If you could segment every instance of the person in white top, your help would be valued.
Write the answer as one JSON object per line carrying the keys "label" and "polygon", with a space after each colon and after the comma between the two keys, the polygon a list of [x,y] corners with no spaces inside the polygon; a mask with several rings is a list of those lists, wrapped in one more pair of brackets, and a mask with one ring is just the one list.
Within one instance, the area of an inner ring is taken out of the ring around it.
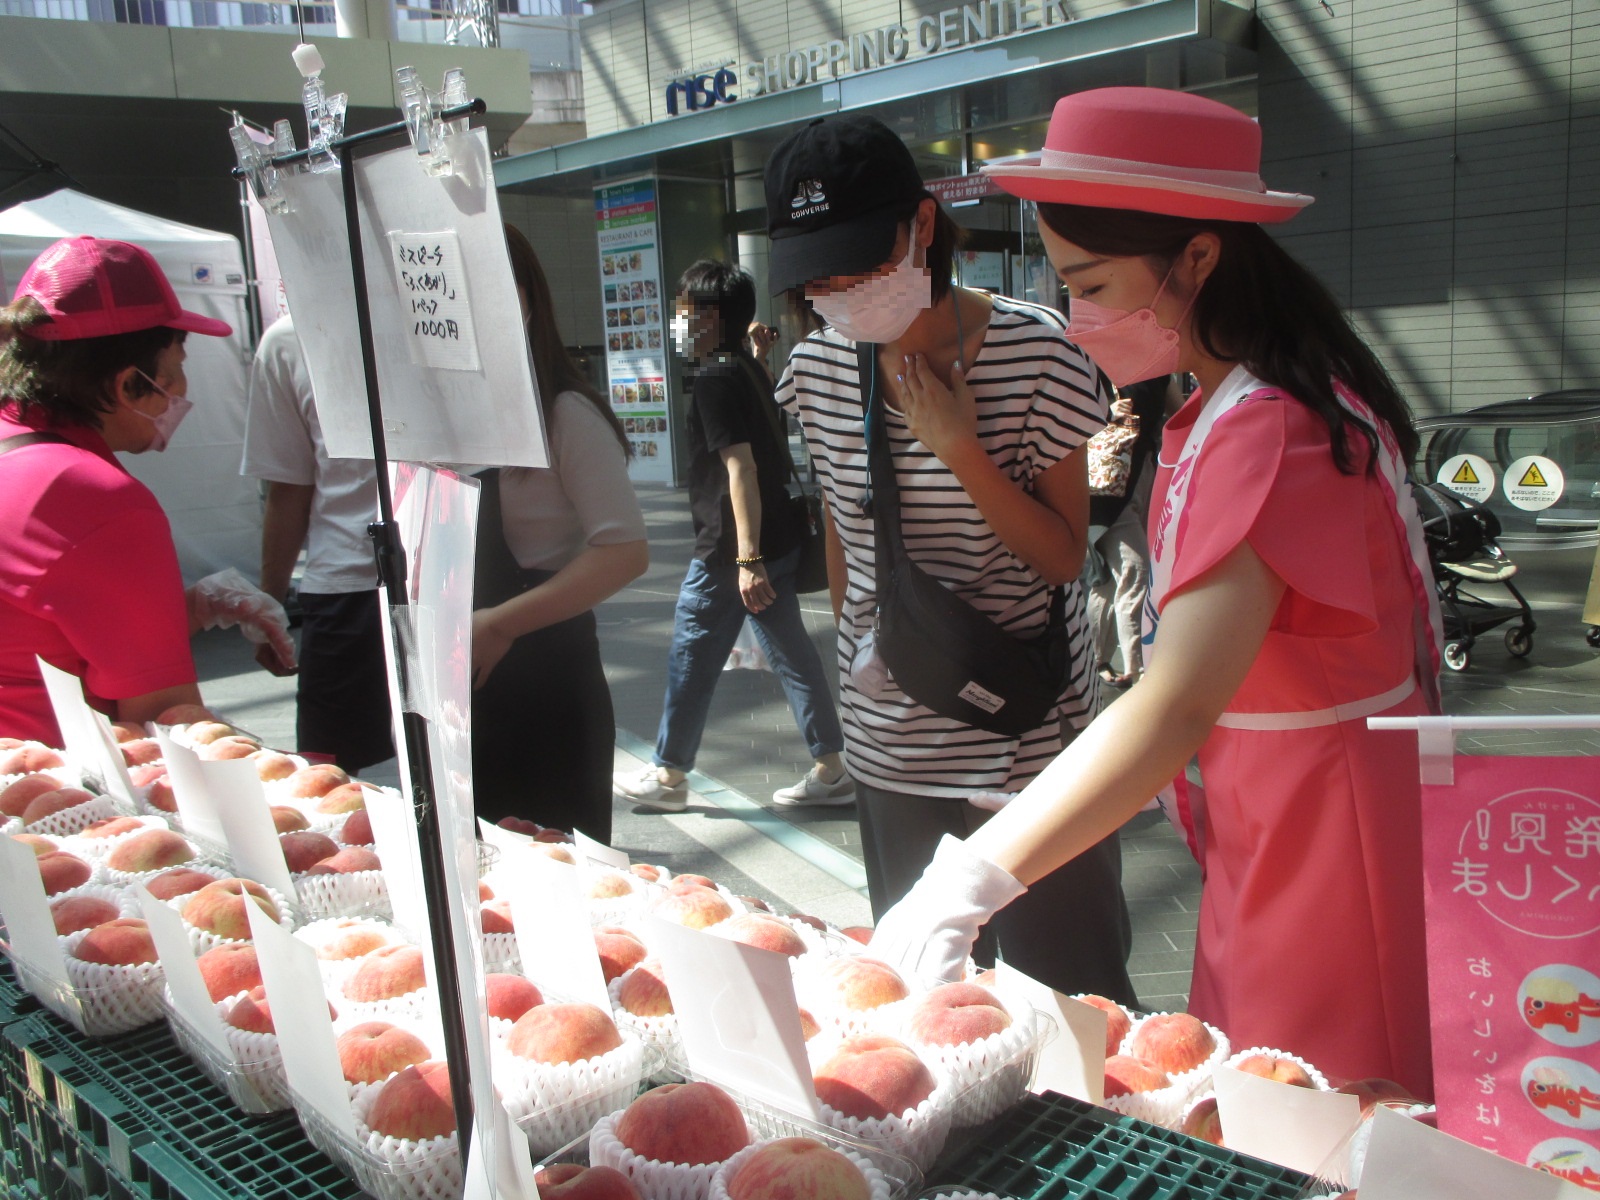
{"label": "person in white top", "polygon": [[[264,331],[250,370],[248,418],[241,473],[266,482],[260,587],[281,602],[286,597],[302,547],[307,557],[297,592],[303,616],[297,695],[296,739],[298,752],[314,760],[335,762],[350,772],[366,768],[393,756],[388,686],[384,661],[375,563],[366,528],[376,517],[376,477],[371,459],[330,459],[323,439],[306,364],[289,315]],[[257,653],[258,662],[277,674],[285,674],[271,657]]]}

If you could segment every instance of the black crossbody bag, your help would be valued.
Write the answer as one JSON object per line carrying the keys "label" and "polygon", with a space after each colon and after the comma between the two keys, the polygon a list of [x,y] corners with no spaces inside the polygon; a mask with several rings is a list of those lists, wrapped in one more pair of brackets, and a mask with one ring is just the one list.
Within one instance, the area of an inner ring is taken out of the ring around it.
{"label": "black crossbody bag", "polygon": [[899,494],[877,380],[876,345],[857,345],[869,463],[870,503],[874,522],[877,601],[875,640],[877,652],[904,694],[935,713],[993,733],[1017,737],[1044,726],[1058,704],[1066,683],[1069,649],[1062,587],[1052,589],[1046,629],[1030,639],[1016,638],[920,568],[907,554],[901,527]]}

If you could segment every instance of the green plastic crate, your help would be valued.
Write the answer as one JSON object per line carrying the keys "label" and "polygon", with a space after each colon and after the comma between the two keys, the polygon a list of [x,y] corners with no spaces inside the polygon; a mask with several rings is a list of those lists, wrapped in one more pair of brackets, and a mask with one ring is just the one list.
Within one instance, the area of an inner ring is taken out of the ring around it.
{"label": "green plastic crate", "polygon": [[1156,1200],[1294,1200],[1308,1179],[1300,1173],[1252,1158],[1064,1096],[1050,1093],[1031,1097],[984,1132],[981,1143],[950,1165],[929,1172],[929,1185],[947,1183],[1016,1200]]}
{"label": "green plastic crate", "polygon": [[[93,1166],[103,1165],[111,1176],[107,1187],[130,1186],[129,1193],[90,1191],[57,1193],[45,1185],[43,1200],[83,1200],[104,1195],[142,1200],[356,1200],[362,1193],[335,1165],[309,1145],[292,1113],[263,1118],[243,1116],[178,1049],[163,1024],[116,1038],[89,1041],[49,1014],[40,1013],[0,1030],[0,1074],[16,1073],[25,1081],[28,1102],[41,1106],[44,1129],[33,1138],[48,1137],[58,1122],[62,1136],[81,1143],[79,1156],[63,1151],[63,1161],[72,1165],[93,1164],[83,1170],[86,1185],[94,1180]],[[41,1185],[54,1184],[55,1176],[48,1174]]]}
{"label": "green plastic crate", "polygon": [[39,1002],[19,985],[10,959],[0,954],[0,1026],[39,1011]]}

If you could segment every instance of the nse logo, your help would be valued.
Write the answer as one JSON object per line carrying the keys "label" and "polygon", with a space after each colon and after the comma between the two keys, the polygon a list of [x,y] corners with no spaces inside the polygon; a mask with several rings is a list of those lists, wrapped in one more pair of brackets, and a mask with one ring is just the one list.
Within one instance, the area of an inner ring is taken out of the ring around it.
{"label": "nse logo", "polygon": [[735,73],[726,67],[712,73],[702,74],[671,83],[665,88],[665,101],[668,116],[679,115],[679,96],[683,97],[685,108],[690,112],[713,108],[718,102],[729,103],[736,101],[737,97],[731,89],[737,81]]}

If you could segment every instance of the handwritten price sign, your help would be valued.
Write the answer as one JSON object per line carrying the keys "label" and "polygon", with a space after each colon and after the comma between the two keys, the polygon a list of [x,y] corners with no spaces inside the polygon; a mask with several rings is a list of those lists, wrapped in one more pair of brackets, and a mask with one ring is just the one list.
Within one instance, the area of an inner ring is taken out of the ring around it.
{"label": "handwritten price sign", "polygon": [[412,361],[431,368],[478,372],[481,367],[458,236],[454,231],[423,233],[391,232],[388,236]]}

